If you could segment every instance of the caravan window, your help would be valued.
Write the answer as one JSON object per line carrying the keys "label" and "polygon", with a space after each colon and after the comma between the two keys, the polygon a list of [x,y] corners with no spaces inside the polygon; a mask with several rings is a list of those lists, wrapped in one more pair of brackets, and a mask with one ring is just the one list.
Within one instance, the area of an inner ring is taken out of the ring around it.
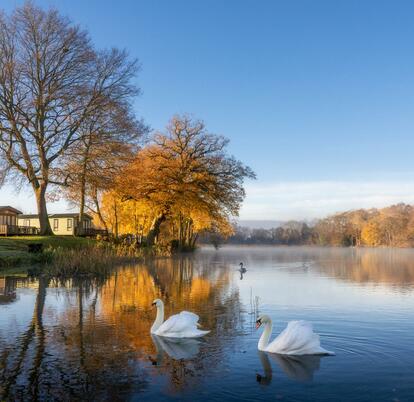
{"label": "caravan window", "polygon": [[59,221],[58,219],[54,219],[53,222],[53,230],[58,230],[59,225]]}

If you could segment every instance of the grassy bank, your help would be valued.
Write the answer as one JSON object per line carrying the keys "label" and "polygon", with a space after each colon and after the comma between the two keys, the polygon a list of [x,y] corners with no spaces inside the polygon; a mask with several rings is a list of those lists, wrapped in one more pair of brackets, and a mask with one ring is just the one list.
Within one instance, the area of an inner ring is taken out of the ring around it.
{"label": "grassy bank", "polygon": [[[142,257],[149,250],[139,249],[132,245],[118,244],[83,238],[60,236],[30,236],[26,237],[14,237],[0,238],[0,274],[23,272],[29,269],[34,273],[44,274],[55,277],[96,276],[105,274],[117,264],[136,261]],[[43,245],[43,251],[39,253],[29,253],[29,245],[38,243]]]}
{"label": "grassy bank", "polygon": [[5,237],[0,238],[0,270],[2,271],[10,269],[23,268],[31,266],[34,264],[41,262],[44,255],[29,253],[28,248],[30,244],[41,243],[44,250],[52,250],[60,248],[64,250],[88,248],[92,247],[96,244],[95,240],[74,237],[64,236],[20,236],[18,237]]}

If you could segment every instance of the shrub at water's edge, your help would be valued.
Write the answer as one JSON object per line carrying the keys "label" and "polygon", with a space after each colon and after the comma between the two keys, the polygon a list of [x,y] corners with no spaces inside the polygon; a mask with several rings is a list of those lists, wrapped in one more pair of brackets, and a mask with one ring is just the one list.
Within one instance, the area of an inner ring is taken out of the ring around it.
{"label": "shrub at water's edge", "polygon": [[64,278],[81,276],[86,277],[93,277],[105,275],[114,267],[120,264],[139,261],[147,257],[159,257],[170,256],[175,252],[184,250],[177,250],[176,245],[171,242],[167,243],[159,242],[152,246],[142,245],[127,238],[108,241],[101,239],[90,239],[61,236],[31,236],[29,237],[9,237],[0,239],[0,272],[4,274],[5,270],[26,269],[30,274]]}
{"label": "shrub at water's edge", "polygon": [[[25,238],[14,238],[0,239],[0,272],[17,267],[27,267],[32,272],[56,276],[93,275],[105,271],[117,264],[140,259],[145,256],[166,255],[168,250],[159,247],[145,248],[139,248],[133,244],[129,244],[99,241],[88,239],[57,237],[41,237]],[[28,248],[36,244],[41,244],[41,251],[36,253],[30,253]]]}
{"label": "shrub at water's edge", "polygon": [[119,262],[119,257],[114,250],[109,247],[104,247],[95,246],[91,247],[76,249],[68,249],[58,248],[45,250],[42,254],[45,260],[41,271],[48,276],[55,277],[95,276],[105,275],[115,264]]}
{"label": "shrub at water's edge", "polygon": [[42,263],[47,256],[42,253],[30,253],[30,247],[36,244],[39,244],[43,250],[54,249],[59,247],[65,249],[70,249],[88,247],[92,246],[96,243],[94,240],[65,236],[21,236],[17,237],[10,237],[0,238],[0,271],[16,267],[30,267],[37,264]]}
{"label": "shrub at water's edge", "polygon": [[106,242],[97,242],[87,247],[75,248],[70,249],[66,248],[49,248],[43,251],[39,256],[40,267],[41,273],[51,277],[58,277],[65,278],[81,276],[96,277],[107,275],[115,266],[124,263],[140,261],[146,257],[167,256],[171,255],[171,248],[161,245],[155,245],[152,247],[139,247],[135,244],[121,244]]}

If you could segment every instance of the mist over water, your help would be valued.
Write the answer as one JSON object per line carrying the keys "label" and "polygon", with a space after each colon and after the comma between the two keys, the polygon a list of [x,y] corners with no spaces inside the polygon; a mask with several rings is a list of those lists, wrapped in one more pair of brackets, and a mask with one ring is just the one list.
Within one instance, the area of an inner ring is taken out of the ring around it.
{"label": "mist over water", "polygon": [[[227,400],[350,401],[410,401],[414,397],[414,251],[409,249],[360,249],[289,247],[235,247],[218,249],[202,248],[192,255],[156,260],[134,266],[121,267],[108,278],[98,281],[49,281],[8,276],[0,279],[0,400],[28,399],[71,400],[88,398],[110,400]],[[254,329],[256,312],[270,315],[274,321],[273,337],[283,330],[289,320],[304,319],[312,322],[323,347],[336,353],[333,357],[305,356],[288,357],[257,352],[257,342],[261,332]],[[150,304],[156,298],[163,298],[166,306],[166,317],[185,309],[197,313],[203,328],[212,330],[205,338],[180,342],[151,337],[149,331],[156,314]],[[247,269],[244,274],[238,271],[241,260]]]}

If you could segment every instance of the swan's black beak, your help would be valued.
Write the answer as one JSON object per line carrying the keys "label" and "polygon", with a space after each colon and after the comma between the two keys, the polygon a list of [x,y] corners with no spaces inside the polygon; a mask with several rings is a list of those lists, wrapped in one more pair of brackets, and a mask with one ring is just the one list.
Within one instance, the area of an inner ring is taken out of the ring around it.
{"label": "swan's black beak", "polygon": [[261,325],[262,323],[260,319],[259,318],[256,322],[256,329],[258,329]]}
{"label": "swan's black beak", "polygon": [[150,305],[155,306],[156,306],[156,302],[154,302]]}

